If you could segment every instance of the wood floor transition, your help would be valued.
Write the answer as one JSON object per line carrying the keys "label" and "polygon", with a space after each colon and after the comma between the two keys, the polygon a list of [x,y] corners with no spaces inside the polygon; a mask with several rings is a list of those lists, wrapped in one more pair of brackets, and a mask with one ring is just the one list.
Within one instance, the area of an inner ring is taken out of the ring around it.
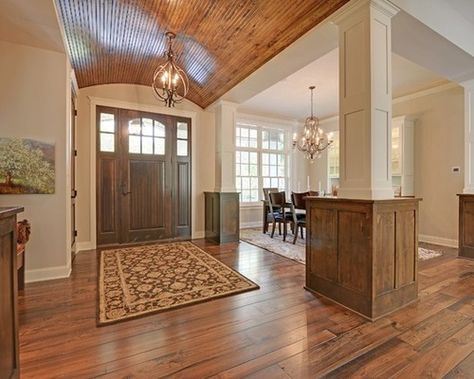
{"label": "wood floor transition", "polygon": [[246,243],[232,243],[216,246],[200,240],[195,242],[218,259],[259,284],[262,289],[104,327],[96,327],[97,263],[95,251],[79,253],[75,260],[71,278],[27,285],[20,297],[20,354],[22,378],[151,378],[168,377],[191,378],[313,378],[317,377],[344,378],[354,377],[375,378],[397,377],[402,378],[472,378],[474,368],[474,261],[455,258],[456,249],[443,248],[445,256],[419,263],[420,298],[417,303],[372,323],[343,308],[304,290],[304,266],[295,262]]}

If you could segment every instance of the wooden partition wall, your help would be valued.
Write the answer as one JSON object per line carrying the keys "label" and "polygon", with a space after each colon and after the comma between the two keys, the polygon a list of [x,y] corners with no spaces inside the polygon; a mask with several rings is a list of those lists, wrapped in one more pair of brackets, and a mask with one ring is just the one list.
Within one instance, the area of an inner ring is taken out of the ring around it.
{"label": "wooden partition wall", "polygon": [[357,312],[370,319],[376,319],[415,300],[417,296],[418,205],[420,199],[363,200],[319,198],[308,198],[307,205],[306,288],[321,294]]}
{"label": "wooden partition wall", "polygon": [[474,194],[459,194],[459,256],[467,258],[474,258]]}

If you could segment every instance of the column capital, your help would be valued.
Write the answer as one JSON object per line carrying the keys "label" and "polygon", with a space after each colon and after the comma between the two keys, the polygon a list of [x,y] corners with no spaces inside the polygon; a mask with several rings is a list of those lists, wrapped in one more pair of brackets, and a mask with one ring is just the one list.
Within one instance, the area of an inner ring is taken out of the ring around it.
{"label": "column capital", "polygon": [[225,100],[219,100],[214,103],[215,108],[216,107],[223,106],[232,108],[237,109],[237,108],[240,104],[233,102]]}
{"label": "column capital", "polygon": [[469,91],[474,91],[474,79],[470,79],[472,80],[467,80],[460,83],[459,84],[465,89]]}
{"label": "column capital", "polygon": [[333,18],[332,22],[337,25],[343,22],[348,18],[359,12],[359,11],[365,7],[375,9],[381,12],[390,18],[396,15],[401,9],[394,5],[391,1],[385,0],[352,0]]}

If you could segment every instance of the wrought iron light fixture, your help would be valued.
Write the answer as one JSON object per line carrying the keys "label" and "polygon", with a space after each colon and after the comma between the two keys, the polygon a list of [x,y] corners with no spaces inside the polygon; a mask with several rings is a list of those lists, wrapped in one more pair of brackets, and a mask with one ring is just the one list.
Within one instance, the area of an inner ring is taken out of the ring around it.
{"label": "wrought iron light fixture", "polygon": [[327,135],[319,125],[319,119],[313,115],[313,92],[316,86],[310,86],[309,88],[311,92],[311,117],[306,118],[302,135],[298,138],[297,132],[293,134],[293,148],[297,148],[304,153],[306,158],[313,162],[316,158],[320,158],[322,152],[330,146],[333,142],[331,133]]}
{"label": "wrought iron light fixture", "polygon": [[177,36],[173,33],[168,31],[165,35],[168,40],[168,48],[166,54],[167,61],[156,69],[154,73],[152,87],[154,92],[158,99],[162,100],[167,107],[173,107],[176,103],[180,103],[185,97],[189,89],[189,81],[186,73],[175,63],[175,56],[172,47],[172,40]]}

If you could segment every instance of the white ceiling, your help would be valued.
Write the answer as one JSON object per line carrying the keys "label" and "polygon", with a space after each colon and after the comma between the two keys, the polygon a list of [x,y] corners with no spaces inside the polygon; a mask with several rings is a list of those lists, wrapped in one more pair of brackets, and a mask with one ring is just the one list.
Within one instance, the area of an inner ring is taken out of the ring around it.
{"label": "white ceiling", "polygon": [[[310,93],[308,87],[315,84],[315,114],[320,118],[330,117],[338,113],[338,49],[335,49],[315,61],[241,104],[239,111],[249,113],[300,120],[308,116],[310,111]],[[435,86],[447,82],[443,78],[395,54],[392,54],[392,67],[393,97],[397,97]]]}
{"label": "white ceiling", "polygon": [[57,19],[53,0],[0,0],[0,40],[26,45],[39,48],[61,52],[65,51]]}

